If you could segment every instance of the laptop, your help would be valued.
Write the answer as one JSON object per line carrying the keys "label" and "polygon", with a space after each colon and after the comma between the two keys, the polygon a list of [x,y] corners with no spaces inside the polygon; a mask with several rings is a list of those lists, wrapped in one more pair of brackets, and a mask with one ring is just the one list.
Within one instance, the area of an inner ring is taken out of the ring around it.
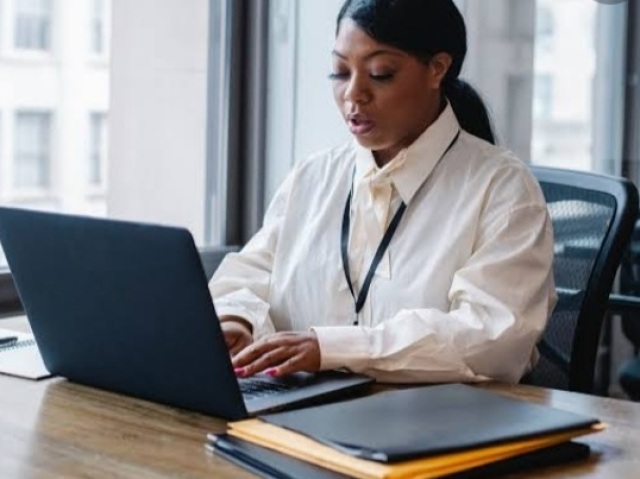
{"label": "laptop", "polygon": [[189,230],[181,228],[0,207],[0,240],[44,363],[50,372],[75,382],[232,420],[281,409],[307,405],[348,396],[369,386],[374,380],[365,376],[336,371],[313,374],[298,373],[279,379],[264,375],[246,380],[236,378],[216,313],[198,251]]}

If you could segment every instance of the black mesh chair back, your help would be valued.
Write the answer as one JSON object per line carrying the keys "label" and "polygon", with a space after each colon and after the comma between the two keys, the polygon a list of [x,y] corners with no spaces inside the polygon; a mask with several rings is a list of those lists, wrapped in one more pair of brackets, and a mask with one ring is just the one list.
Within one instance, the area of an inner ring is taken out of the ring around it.
{"label": "black mesh chair back", "polygon": [[236,246],[221,246],[217,247],[203,247],[199,248],[200,257],[208,280],[210,280],[218,267],[224,258],[229,253],[239,251],[240,247]]}
{"label": "black mesh chair back", "polygon": [[602,324],[614,278],[624,249],[629,240],[638,211],[638,194],[635,185],[624,179],[582,172],[532,166],[532,171],[541,185],[548,207],[554,230],[554,272],[558,301],[538,348],[541,358],[534,370],[525,377],[523,382],[551,388],[592,393],[593,389],[595,365]]}

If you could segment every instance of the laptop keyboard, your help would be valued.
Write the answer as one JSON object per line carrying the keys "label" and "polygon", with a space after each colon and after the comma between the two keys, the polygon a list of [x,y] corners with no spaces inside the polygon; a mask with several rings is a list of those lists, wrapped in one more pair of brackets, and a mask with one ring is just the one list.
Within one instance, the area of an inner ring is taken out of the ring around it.
{"label": "laptop keyboard", "polygon": [[292,385],[267,381],[257,378],[244,378],[239,380],[240,389],[245,399],[252,399],[265,397],[289,391],[297,388],[297,386],[292,384]]}

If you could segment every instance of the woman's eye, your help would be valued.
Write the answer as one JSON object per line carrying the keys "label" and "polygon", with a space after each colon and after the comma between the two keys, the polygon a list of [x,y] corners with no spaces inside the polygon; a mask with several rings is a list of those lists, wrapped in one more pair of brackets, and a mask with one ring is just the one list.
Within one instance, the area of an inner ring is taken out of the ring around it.
{"label": "woman's eye", "polygon": [[329,79],[332,80],[344,80],[348,78],[349,76],[349,74],[345,72],[331,72],[333,73],[329,74]]}
{"label": "woman's eye", "polygon": [[370,78],[375,81],[381,82],[385,82],[389,81],[395,76],[391,73],[372,74],[374,73],[370,74]]}

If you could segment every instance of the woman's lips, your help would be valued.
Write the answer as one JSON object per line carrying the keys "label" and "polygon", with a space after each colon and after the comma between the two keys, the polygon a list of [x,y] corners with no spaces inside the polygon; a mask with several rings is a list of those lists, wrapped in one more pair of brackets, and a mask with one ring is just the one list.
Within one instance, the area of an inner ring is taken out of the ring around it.
{"label": "woman's lips", "polygon": [[368,120],[353,118],[348,120],[349,130],[353,135],[362,136],[367,134],[371,132],[375,128],[375,124],[372,120]]}

